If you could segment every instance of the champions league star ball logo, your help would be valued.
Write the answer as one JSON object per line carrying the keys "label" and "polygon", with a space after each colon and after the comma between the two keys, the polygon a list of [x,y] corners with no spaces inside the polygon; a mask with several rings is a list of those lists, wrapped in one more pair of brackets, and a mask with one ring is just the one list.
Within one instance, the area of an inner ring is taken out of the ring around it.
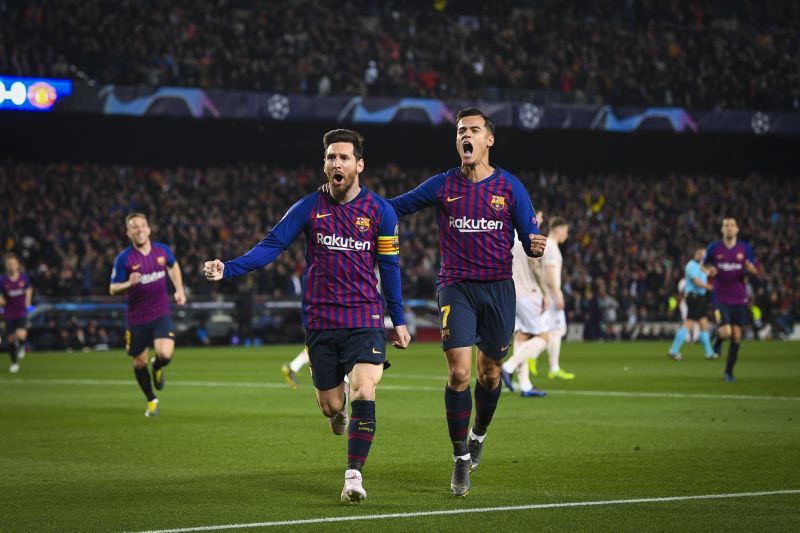
{"label": "champions league star ball logo", "polygon": [[361,232],[365,232],[369,230],[370,226],[370,219],[367,217],[357,217],[355,223],[357,227]]}
{"label": "champions league star ball logo", "polygon": [[490,203],[491,207],[497,211],[503,210],[505,206],[505,198],[502,196],[492,195],[491,201]]}
{"label": "champions league star ball logo", "polygon": [[268,99],[267,104],[267,109],[271,117],[276,120],[282,120],[286,118],[290,111],[290,106],[288,98],[286,96],[275,94]]}
{"label": "champions league star ball logo", "polygon": [[771,128],[769,117],[768,115],[764,113],[759,111],[759,112],[754,113],[751,119],[751,126],[755,134],[759,135],[764,134],[769,132]]}
{"label": "champions league star ball logo", "polygon": [[533,129],[537,127],[541,119],[541,113],[540,108],[530,103],[526,103],[520,106],[518,114],[519,119],[522,126],[529,129]]}

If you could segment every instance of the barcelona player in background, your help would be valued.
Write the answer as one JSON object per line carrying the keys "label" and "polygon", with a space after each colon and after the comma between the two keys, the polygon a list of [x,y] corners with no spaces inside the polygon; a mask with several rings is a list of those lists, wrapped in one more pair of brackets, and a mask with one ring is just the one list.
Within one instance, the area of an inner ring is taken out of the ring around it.
{"label": "barcelona player in background", "polygon": [[[165,385],[164,369],[172,360],[175,344],[166,276],[170,278],[175,288],[174,299],[179,306],[185,304],[186,300],[180,267],[172,251],[167,245],[149,240],[151,232],[146,215],[142,213],[131,213],[125,218],[126,233],[132,243],[115,258],[109,290],[111,295],[125,294],[127,305],[126,329],[125,340],[127,353],[132,357],[135,377],[147,400],[145,415],[149,417],[157,415],[159,411],[159,401],[153,391],[153,385],[160,391]],[[152,361],[152,384],[148,366],[148,348],[154,346],[155,356]]]}
{"label": "barcelona player in background", "polygon": [[722,239],[711,243],[707,248],[703,262],[709,269],[709,277],[713,277],[713,289],[718,324],[717,337],[712,353],[721,354],[723,340],[730,339],[724,375],[725,382],[735,382],[733,370],[737,361],[743,327],[749,325],[751,316],[748,301],[746,278],[748,272],[754,275],[759,274],[751,245],[737,238],[739,229],[736,219],[732,217],[724,217],[721,229]]}
{"label": "barcelona player in background", "polygon": [[4,256],[5,275],[0,278],[0,307],[4,309],[3,316],[6,326],[6,337],[11,364],[8,370],[12,373],[19,372],[19,360],[25,357],[25,342],[27,338],[27,310],[31,307],[33,290],[31,283],[27,275],[22,272],[21,265],[15,254],[9,253]]}
{"label": "barcelona player in background", "polygon": [[[399,263],[399,243],[397,217],[393,208],[385,199],[360,185],[359,174],[364,170],[363,139],[356,131],[337,129],[323,135],[324,170],[329,186],[328,192],[316,191],[295,203],[262,241],[243,256],[224,263],[218,259],[204,263],[204,274],[209,281],[219,281],[262,268],[272,262],[303,232],[306,240],[306,269],[304,273],[302,315],[306,336],[305,341],[318,403],[334,434],[348,433],[347,464],[341,502],[357,503],[366,498],[362,473],[376,430],[375,390],[387,366],[383,299],[377,288],[376,263],[379,268],[387,305],[398,339],[392,343],[397,348],[407,348],[410,338],[403,312]],[[351,415],[348,420],[345,375],[349,377]]]}

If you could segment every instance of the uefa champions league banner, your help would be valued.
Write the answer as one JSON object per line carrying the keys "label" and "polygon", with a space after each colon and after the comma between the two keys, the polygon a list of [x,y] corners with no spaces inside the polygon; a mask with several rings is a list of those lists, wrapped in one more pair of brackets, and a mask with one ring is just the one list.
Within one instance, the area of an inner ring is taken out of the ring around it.
{"label": "uefa champions league banner", "polygon": [[491,103],[465,100],[451,101],[416,98],[379,98],[288,95],[241,91],[208,90],[172,87],[134,87],[110,85],[95,87],[74,83],[71,91],[54,100],[53,112],[75,112],[135,116],[155,116],[203,119],[244,119],[268,121],[316,121],[347,124],[414,124],[438,126],[454,123],[457,110],[469,106],[481,107],[499,126],[529,131],[540,130],[594,130],[624,133],[643,131],[669,131],[692,134],[713,133],[731,133],[761,135],[800,135],[800,113],[767,112],[754,110],[718,111],[688,111],[681,108],[633,108],[590,105],[514,103]]}

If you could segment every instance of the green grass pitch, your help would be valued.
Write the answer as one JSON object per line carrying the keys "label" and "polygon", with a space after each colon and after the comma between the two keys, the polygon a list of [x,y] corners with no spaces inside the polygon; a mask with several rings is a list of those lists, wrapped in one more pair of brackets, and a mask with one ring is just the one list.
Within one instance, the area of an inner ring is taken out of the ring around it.
{"label": "green grass pitch", "polygon": [[[705,361],[696,345],[686,348],[682,363],[666,358],[667,343],[564,344],[561,365],[578,375],[573,382],[547,380],[546,356],[539,362],[540,376],[533,382],[551,393],[544,400],[503,393],[470,494],[457,500],[450,494],[451,454],[442,404],[446,367],[437,344],[418,344],[404,352],[390,349],[391,366],[378,389],[376,438],[364,474],[368,499],[358,507],[338,503],[345,465],[346,436],[335,437],[317,408],[308,372],[301,372],[299,389],[292,391],[283,382],[279,366],[297,353],[298,346],[273,346],[255,349],[178,349],[160,397],[162,414],[152,420],[144,417],[145,401],[134,380],[128,359],[122,352],[79,354],[32,353],[23,361],[21,373],[0,375],[0,531],[134,531],[262,523],[261,528],[323,531],[361,527],[386,531],[652,531],[797,531],[800,518],[800,344],[746,342],[741,348],[736,384],[722,383],[723,360]],[[273,522],[353,516],[368,517],[366,521],[317,522],[270,526]],[[609,501],[727,494],[736,496],[667,501],[617,502]],[[608,501],[604,504],[499,510],[491,508]],[[483,512],[412,516],[423,512],[471,509]],[[777,491],[785,493],[746,496],[742,493]],[[404,515],[393,518],[368,518],[396,513]]]}

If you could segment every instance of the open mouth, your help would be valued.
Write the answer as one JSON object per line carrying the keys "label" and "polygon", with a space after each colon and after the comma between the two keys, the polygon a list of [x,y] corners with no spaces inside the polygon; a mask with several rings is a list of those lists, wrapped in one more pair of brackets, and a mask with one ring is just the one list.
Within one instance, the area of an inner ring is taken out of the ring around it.
{"label": "open mouth", "polygon": [[471,143],[468,141],[464,141],[462,146],[463,150],[464,156],[471,156],[473,151],[473,147]]}
{"label": "open mouth", "polygon": [[344,182],[344,176],[341,174],[336,173],[338,174],[334,174],[332,179],[334,185],[342,185]]}

